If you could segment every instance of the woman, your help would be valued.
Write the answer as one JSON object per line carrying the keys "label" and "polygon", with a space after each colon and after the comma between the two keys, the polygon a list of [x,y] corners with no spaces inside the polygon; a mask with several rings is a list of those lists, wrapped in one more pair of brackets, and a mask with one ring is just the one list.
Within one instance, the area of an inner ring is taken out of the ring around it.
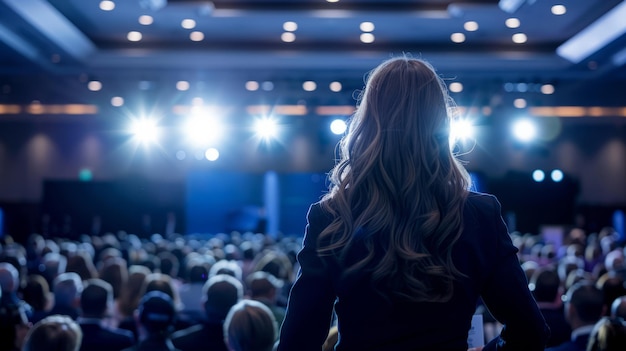
{"label": "woman", "polygon": [[279,351],[319,350],[328,334],[334,306],[338,318],[339,340],[335,350],[467,350],[468,332],[478,301],[481,297],[496,319],[504,325],[502,333],[485,346],[483,350],[543,350],[549,331],[528,288],[513,245],[500,215],[500,205],[493,196],[469,192],[469,176],[452,154],[449,137],[451,102],[444,84],[428,63],[418,59],[399,57],[384,62],[371,73],[347,134],[340,144],[340,159],[331,174],[332,189],[320,202],[311,206],[303,246],[298,256],[301,270],[291,292],[286,317],[281,330]]}

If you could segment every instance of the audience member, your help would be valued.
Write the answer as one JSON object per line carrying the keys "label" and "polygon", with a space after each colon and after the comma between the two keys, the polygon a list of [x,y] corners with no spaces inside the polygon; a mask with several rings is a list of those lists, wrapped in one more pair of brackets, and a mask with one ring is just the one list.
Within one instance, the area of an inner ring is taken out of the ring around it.
{"label": "audience member", "polygon": [[21,351],[26,334],[30,328],[31,324],[28,320],[25,310],[24,305],[7,304],[9,305],[0,305],[0,351]]}
{"label": "audience member", "polygon": [[27,334],[24,342],[23,351],[79,351],[82,340],[82,331],[76,322],[67,316],[57,315],[51,315],[38,322]]}
{"label": "audience member", "polygon": [[28,276],[26,284],[22,292],[24,300],[27,303],[32,307],[32,320],[40,320],[47,316],[49,311],[52,307],[53,301],[52,293],[50,291],[49,285],[43,276],[37,274],[33,274]]}
{"label": "audience member", "polygon": [[621,318],[625,320],[626,320],[626,296],[622,296],[617,298],[612,302],[610,312],[610,317],[613,318]]}
{"label": "audience member", "polygon": [[250,299],[261,302],[271,310],[279,326],[282,325],[285,315],[285,309],[282,307],[277,305],[277,300],[283,285],[283,283],[271,274],[263,271],[257,271],[248,276],[248,287]]}
{"label": "audience member", "polygon": [[72,272],[59,274],[53,283],[54,303],[53,308],[49,311],[48,315],[68,315],[71,319],[76,320],[80,314],[80,299],[83,288],[83,284],[78,274]]}
{"label": "audience member", "polygon": [[140,338],[138,344],[132,348],[124,349],[127,351],[172,351],[177,350],[172,343],[170,336],[173,329],[176,317],[176,312],[173,300],[166,294],[160,291],[150,291],[141,300],[138,308],[137,317],[137,321]]}
{"label": "audience member", "polygon": [[251,300],[242,300],[233,306],[230,310],[224,323],[224,339],[225,337],[229,351],[272,351],[277,335],[277,325],[272,313],[265,305],[257,301]]}
{"label": "audience member", "polygon": [[622,318],[616,318],[602,317],[595,325],[591,333],[586,351],[622,351],[626,349],[626,324]]}
{"label": "audience member", "polygon": [[571,328],[565,318],[563,304],[561,299],[562,289],[558,273],[550,266],[538,269],[530,279],[529,286],[544,318],[550,329],[551,334],[546,345],[548,347],[556,346],[570,340]]}
{"label": "audience member", "polygon": [[243,298],[243,287],[240,281],[230,275],[224,274],[218,274],[207,281],[204,286],[202,296],[206,317],[203,323],[177,332],[172,335],[173,342],[175,346],[183,351],[200,351],[204,350],[221,351],[228,351],[224,340],[223,323],[231,307]]}
{"label": "audience member", "polygon": [[87,280],[87,284],[82,293],[80,301],[82,314],[77,320],[83,332],[83,341],[81,347],[81,351],[118,351],[130,347],[134,345],[134,335],[130,331],[119,329],[110,328],[105,326],[105,320],[113,306],[113,290],[110,284],[100,279]]}
{"label": "audience member", "polygon": [[571,336],[571,340],[546,350],[550,351],[585,351],[589,340],[589,337],[594,326],[603,315],[603,296],[601,291],[590,282],[586,281],[582,281],[573,285],[567,292],[565,296],[565,316],[572,330]]}

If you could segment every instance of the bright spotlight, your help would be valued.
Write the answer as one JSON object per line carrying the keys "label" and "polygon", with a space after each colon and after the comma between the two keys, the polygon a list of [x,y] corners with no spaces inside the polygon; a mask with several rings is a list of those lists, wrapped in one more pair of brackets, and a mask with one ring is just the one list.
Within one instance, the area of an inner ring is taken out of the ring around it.
{"label": "bright spotlight", "polygon": [[201,115],[194,115],[189,117],[186,123],[185,128],[186,135],[193,144],[200,145],[212,142],[216,142],[223,132],[223,128],[217,119],[209,116]]}
{"label": "bright spotlight", "polygon": [[461,119],[459,120],[452,120],[450,127],[450,142],[452,145],[459,141],[464,141],[468,139],[473,139],[475,132],[474,126],[470,120],[466,119]]}
{"label": "bright spotlight", "polygon": [[158,138],[159,134],[158,130],[157,121],[153,119],[143,118],[142,119],[134,120],[131,125],[131,132],[137,140],[143,143],[155,142]]}
{"label": "bright spotlight", "polygon": [[551,172],[551,179],[555,182],[559,182],[563,180],[564,175],[562,171],[558,169],[556,169]]}
{"label": "bright spotlight", "polygon": [[340,119],[336,119],[331,122],[330,127],[331,132],[337,135],[339,135],[343,134],[346,130],[347,129],[347,125],[345,121]]}
{"label": "bright spotlight", "polygon": [[216,161],[219,157],[220,155],[218,150],[214,148],[210,148],[205,151],[205,158],[209,161]]}
{"label": "bright spotlight", "polygon": [[535,182],[542,182],[545,178],[545,173],[541,170],[536,170],[532,172],[532,177]]}
{"label": "bright spotlight", "polygon": [[278,127],[276,121],[273,119],[268,117],[264,117],[257,120],[255,124],[256,135],[263,139],[268,140],[276,137],[278,132]]}
{"label": "bright spotlight", "polygon": [[537,130],[535,124],[528,119],[519,120],[513,124],[513,135],[519,140],[523,142],[528,142],[534,139],[537,134]]}

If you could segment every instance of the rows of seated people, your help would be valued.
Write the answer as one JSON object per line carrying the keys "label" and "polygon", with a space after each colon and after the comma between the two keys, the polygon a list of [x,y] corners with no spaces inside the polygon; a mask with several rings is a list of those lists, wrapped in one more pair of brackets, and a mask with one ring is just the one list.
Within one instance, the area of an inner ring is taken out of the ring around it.
{"label": "rows of seated people", "polygon": [[[260,234],[220,234],[206,238],[176,235],[166,238],[156,234],[146,239],[120,232],[101,236],[81,236],[79,241],[31,235],[25,244],[13,243],[10,237],[3,238],[0,256],[0,332],[2,339],[0,350],[38,350],[31,335],[62,335],[44,328],[64,328],[69,339],[79,339],[75,350],[273,350],[285,312],[289,289],[299,268],[296,258],[301,238],[287,237],[279,240]],[[529,286],[551,330],[548,350],[608,350],[606,340],[600,343],[597,335],[611,336],[626,346],[626,328],[621,321],[626,315],[626,269],[623,244],[614,229],[606,228],[598,233],[588,234],[578,228],[570,231],[559,248],[536,235],[513,233],[512,238],[519,250],[520,263],[527,275]],[[491,317],[487,308],[479,304],[476,311],[483,314],[485,338],[489,339],[500,332],[501,325]],[[336,326],[329,326],[329,338],[325,348],[331,350],[338,336]],[[614,332],[597,333],[600,328],[611,328]]]}

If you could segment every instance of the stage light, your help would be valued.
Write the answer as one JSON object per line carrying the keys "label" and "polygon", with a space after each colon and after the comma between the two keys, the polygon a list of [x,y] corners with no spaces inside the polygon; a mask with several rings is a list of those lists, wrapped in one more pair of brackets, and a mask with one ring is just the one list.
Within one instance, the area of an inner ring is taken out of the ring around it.
{"label": "stage light", "polygon": [[536,170],[532,172],[532,177],[535,182],[542,182],[545,178],[545,173],[541,170]]}
{"label": "stage light", "polygon": [[523,142],[528,142],[532,140],[536,137],[537,133],[537,129],[534,123],[527,119],[523,119],[516,121],[513,125],[513,135],[519,140]]}
{"label": "stage light", "polygon": [[336,119],[331,122],[330,127],[331,132],[337,135],[341,135],[342,134],[346,131],[347,127],[347,125],[345,121],[341,119]]}
{"label": "stage light", "polygon": [[212,162],[217,160],[218,159],[220,155],[219,151],[215,148],[210,148],[205,151],[205,157],[207,160]]}
{"label": "stage light", "polygon": [[255,128],[257,136],[266,141],[276,137],[278,133],[278,128],[277,124],[275,120],[269,117],[264,117],[257,120],[255,124]]}
{"label": "stage light", "polygon": [[134,138],[140,142],[145,143],[155,142],[158,138],[159,134],[157,122],[156,120],[147,118],[141,118],[133,121],[131,125],[131,132],[134,136]]}
{"label": "stage light", "polygon": [[561,170],[557,169],[556,169],[551,172],[551,179],[555,182],[559,182],[563,180],[564,176],[563,172]]}
{"label": "stage light", "polygon": [[213,143],[218,142],[223,133],[224,128],[215,116],[215,112],[211,112],[203,109],[201,114],[194,114],[187,119],[185,126],[185,131],[189,141],[195,145],[204,145],[208,143]]}
{"label": "stage light", "polygon": [[455,145],[457,141],[464,141],[474,138],[475,130],[473,123],[468,119],[460,119],[458,120],[452,120],[450,126],[450,134],[449,138],[451,147]]}

